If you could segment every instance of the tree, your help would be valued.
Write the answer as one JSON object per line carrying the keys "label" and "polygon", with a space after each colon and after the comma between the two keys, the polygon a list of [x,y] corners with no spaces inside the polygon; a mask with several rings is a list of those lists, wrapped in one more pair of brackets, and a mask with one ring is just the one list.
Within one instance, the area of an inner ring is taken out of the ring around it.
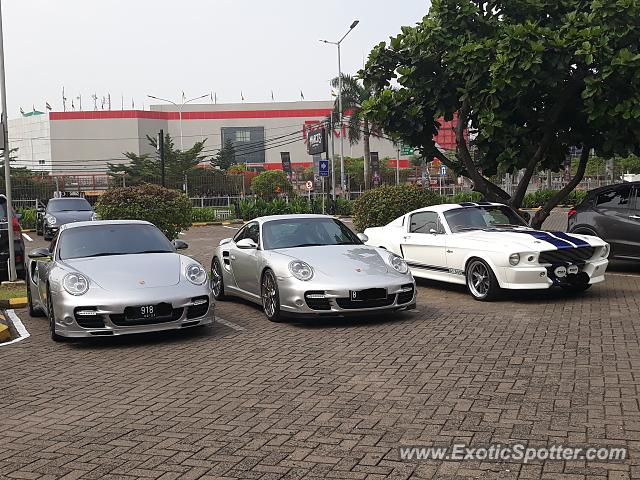
{"label": "tree", "polygon": [[[471,179],[475,189],[490,200],[504,202],[519,209],[535,169],[559,171],[572,146],[582,147],[582,154],[574,178],[537,213],[532,222],[533,227],[539,227],[555,205],[562,201],[582,179],[590,152],[606,158],[640,151],[640,52],[640,31],[635,24],[640,15],[640,2],[625,0],[566,0],[560,1],[530,0],[526,2],[507,0],[433,0],[429,14],[415,28],[404,27],[398,36],[374,48],[362,75],[366,87],[376,92],[364,105],[365,115],[391,135],[419,148],[424,156],[437,158],[455,172]],[[436,119],[442,116],[448,121],[456,119],[456,156],[452,157],[437,149],[433,139],[440,126]],[[500,170],[511,172],[523,170],[521,181],[511,196],[488,178]]]}
{"label": "tree", "polygon": [[[165,134],[164,149],[166,186],[173,188],[181,188],[186,175],[201,163],[207,161],[207,156],[202,154],[206,140],[196,142],[194,146],[184,152],[175,148],[170,134]],[[132,152],[127,152],[123,155],[130,160],[128,164],[114,164],[108,163],[108,175],[114,177],[125,175],[127,184],[134,185],[146,182],[157,182],[161,176],[161,168],[159,155],[144,154],[138,155]],[[148,143],[157,150],[157,138],[147,136]]]}
{"label": "tree", "polygon": [[280,170],[269,170],[261,173],[254,178],[251,183],[251,190],[258,196],[267,199],[273,198],[280,194],[287,194],[292,192],[293,187],[286,174]]}
{"label": "tree", "polygon": [[[369,189],[370,173],[370,138],[372,134],[372,127],[369,118],[364,115],[363,104],[372,96],[372,91],[364,86],[358,79],[353,76],[342,74],[342,97],[343,115],[348,115],[348,136],[351,144],[358,143],[362,138],[364,147],[363,173],[365,189]],[[338,88],[340,84],[339,78],[337,77],[330,82],[334,88]],[[339,114],[339,107],[338,100],[335,101],[335,109]]]}
{"label": "tree", "polygon": [[227,170],[236,163],[235,154],[235,149],[233,143],[231,139],[227,138],[218,153],[211,161],[211,165],[214,167],[218,167],[222,170]]}

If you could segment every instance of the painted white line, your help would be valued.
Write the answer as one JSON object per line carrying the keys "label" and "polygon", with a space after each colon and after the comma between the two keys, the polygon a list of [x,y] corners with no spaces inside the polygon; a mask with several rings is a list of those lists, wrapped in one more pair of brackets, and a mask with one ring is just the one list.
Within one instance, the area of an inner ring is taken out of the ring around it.
{"label": "painted white line", "polygon": [[235,230],[239,230],[239,228],[238,227],[228,226],[223,225],[223,228],[231,229]]}
{"label": "painted white line", "polygon": [[245,331],[246,329],[232,322],[226,320],[220,317],[216,316],[216,322],[226,326],[233,329],[233,330],[240,331]]}
{"label": "painted white line", "polygon": [[5,311],[13,325],[20,336],[17,338],[8,342],[0,344],[0,348],[1,347],[17,343],[29,337],[30,335],[26,328],[19,318],[12,309],[10,309]]}
{"label": "painted white line", "polygon": [[640,278],[640,273],[639,275],[627,274],[609,273],[608,272],[604,275],[607,276],[616,276],[625,277]]}
{"label": "painted white line", "polygon": [[30,242],[33,242],[33,240],[30,236],[25,233],[22,233],[22,236]]}

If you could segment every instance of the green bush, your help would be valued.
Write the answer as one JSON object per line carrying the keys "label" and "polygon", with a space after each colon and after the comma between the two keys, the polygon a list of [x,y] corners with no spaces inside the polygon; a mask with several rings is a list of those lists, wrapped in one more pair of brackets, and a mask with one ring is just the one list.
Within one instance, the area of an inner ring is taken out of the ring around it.
{"label": "green bush", "polygon": [[227,210],[231,211],[233,216],[234,207],[230,206],[229,208],[223,208],[223,209],[212,207],[192,208],[191,216],[192,222],[212,222],[220,220],[220,218],[217,214],[218,211],[223,210]]}
{"label": "green bush", "polygon": [[[548,189],[540,190],[526,194],[523,200],[522,208],[536,208],[544,206],[554,195],[558,193],[558,190]],[[569,194],[567,198],[563,203],[566,204],[575,205],[583,201],[586,195],[587,191],[575,190]]]}
{"label": "green bush", "polygon": [[288,194],[292,192],[293,187],[287,176],[283,171],[277,170],[269,170],[261,173],[254,178],[251,183],[251,190],[259,197],[266,199],[273,198],[280,194]]}
{"label": "green bush", "polygon": [[337,198],[336,201],[336,215],[351,216],[353,211],[353,206],[354,202],[344,199]]}
{"label": "green bush", "polygon": [[23,229],[35,229],[36,225],[36,209],[17,209],[17,213],[21,215],[20,224]]}
{"label": "green bush", "polygon": [[146,220],[155,225],[170,239],[175,239],[181,231],[188,229],[191,225],[192,213],[191,201],[181,191],[167,189],[160,186],[148,184],[142,184],[135,186],[109,189],[106,193],[101,196],[95,208],[96,212],[101,219],[127,219]]}
{"label": "green bush", "polygon": [[353,223],[358,231],[362,231],[366,228],[386,225],[393,220],[409,211],[440,203],[441,197],[434,192],[412,185],[395,185],[376,188],[366,192],[353,203]]}
{"label": "green bush", "polygon": [[446,203],[456,203],[471,202],[475,202],[482,201],[484,198],[482,194],[478,192],[459,192],[454,195],[446,199]]}

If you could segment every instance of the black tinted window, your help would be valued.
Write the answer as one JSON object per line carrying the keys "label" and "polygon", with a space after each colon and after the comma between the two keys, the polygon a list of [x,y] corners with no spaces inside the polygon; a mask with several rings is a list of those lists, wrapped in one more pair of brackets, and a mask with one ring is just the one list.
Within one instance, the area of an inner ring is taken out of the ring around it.
{"label": "black tinted window", "polygon": [[363,244],[350,229],[341,222],[331,218],[299,218],[294,219],[270,221],[263,225],[263,234],[264,246],[266,250],[307,246],[358,244]]}
{"label": "black tinted window", "polygon": [[0,198],[0,221],[2,221],[6,222],[7,218],[7,202],[5,198]]}
{"label": "black tinted window", "polygon": [[607,208],[620,208],[624,209],[628,208],[631,195],[631,186],[625,186],[603,192],[598,195],[596,203],[598,207]]}
{"label": "black tinted window", "polygon": [[489,229],[501,226],[527,226],[525,222],[509,207],[496,205],[492,206],[466,207],[449,210],[444,213],[445,218],[452,232],[456,233],[461,231],[477,229]]}
{"label": "black tinted window", "polygon": [[245,238],[249,238],[250,239],[257,245],[259,245],[259,227],[258,223],[253,223],[248,225],[246,229]]}
{"label": "black tinted window", "polygon": [[86,199],[79,198],[71,198],[67,199],[53,199],[49,201],[47,208],[48,212],[78,211],[92,211],[91,206]]}
{"label": "black tinted window", "polygon": [[61,232],[58,242],[60,260],[68,259],[90,257],[158,252],[163,253],[175,252],[173,245],[167,239],[162,232],[152,225],[128,224],[108,224],[104,225],[94,225],[67,229]]}
{"label": "black tinted window", "polygon": [[441,233],[441,230],[438,215],[436,212],[419,212],[411,216],[410,233],[431,233],[431,230],[435,230],[436,232]]}

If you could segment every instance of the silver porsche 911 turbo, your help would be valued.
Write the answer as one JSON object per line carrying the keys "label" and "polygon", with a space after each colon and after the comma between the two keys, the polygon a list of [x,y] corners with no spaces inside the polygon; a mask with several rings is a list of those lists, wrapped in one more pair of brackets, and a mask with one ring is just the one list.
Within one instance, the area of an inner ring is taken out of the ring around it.
{"label": "silver porsche 911 turbo", "polygon": [[27,276],[29,313],[33,316],[44,315],[48,317],[51,336],[56,342],[68,337],[107,336],[183,328],[212,323],[214,319],[212,294],[207,272],[198,262],[175,251],[187,248],[187,243],[177,240],[171,243],[158,228],[148,222],[121,220],[80,222],[62,225],[48,248],[36,249],[30,252]]}
{"label": "silver porsche 911 turbo", "polygon": [[338,315],[372,313],[416,308],[415,283],[406,263],[402,258],[383,249],[364,245],[360,238],[341,222],[331,217],[319,215],[264,216],[247,223],[234,237],[222,240],[214,253],[211,266],[211,283],[215,298],[219,301],[232,294],[262,305],[266,317],[272,321],[279,321],[283,315]]}

